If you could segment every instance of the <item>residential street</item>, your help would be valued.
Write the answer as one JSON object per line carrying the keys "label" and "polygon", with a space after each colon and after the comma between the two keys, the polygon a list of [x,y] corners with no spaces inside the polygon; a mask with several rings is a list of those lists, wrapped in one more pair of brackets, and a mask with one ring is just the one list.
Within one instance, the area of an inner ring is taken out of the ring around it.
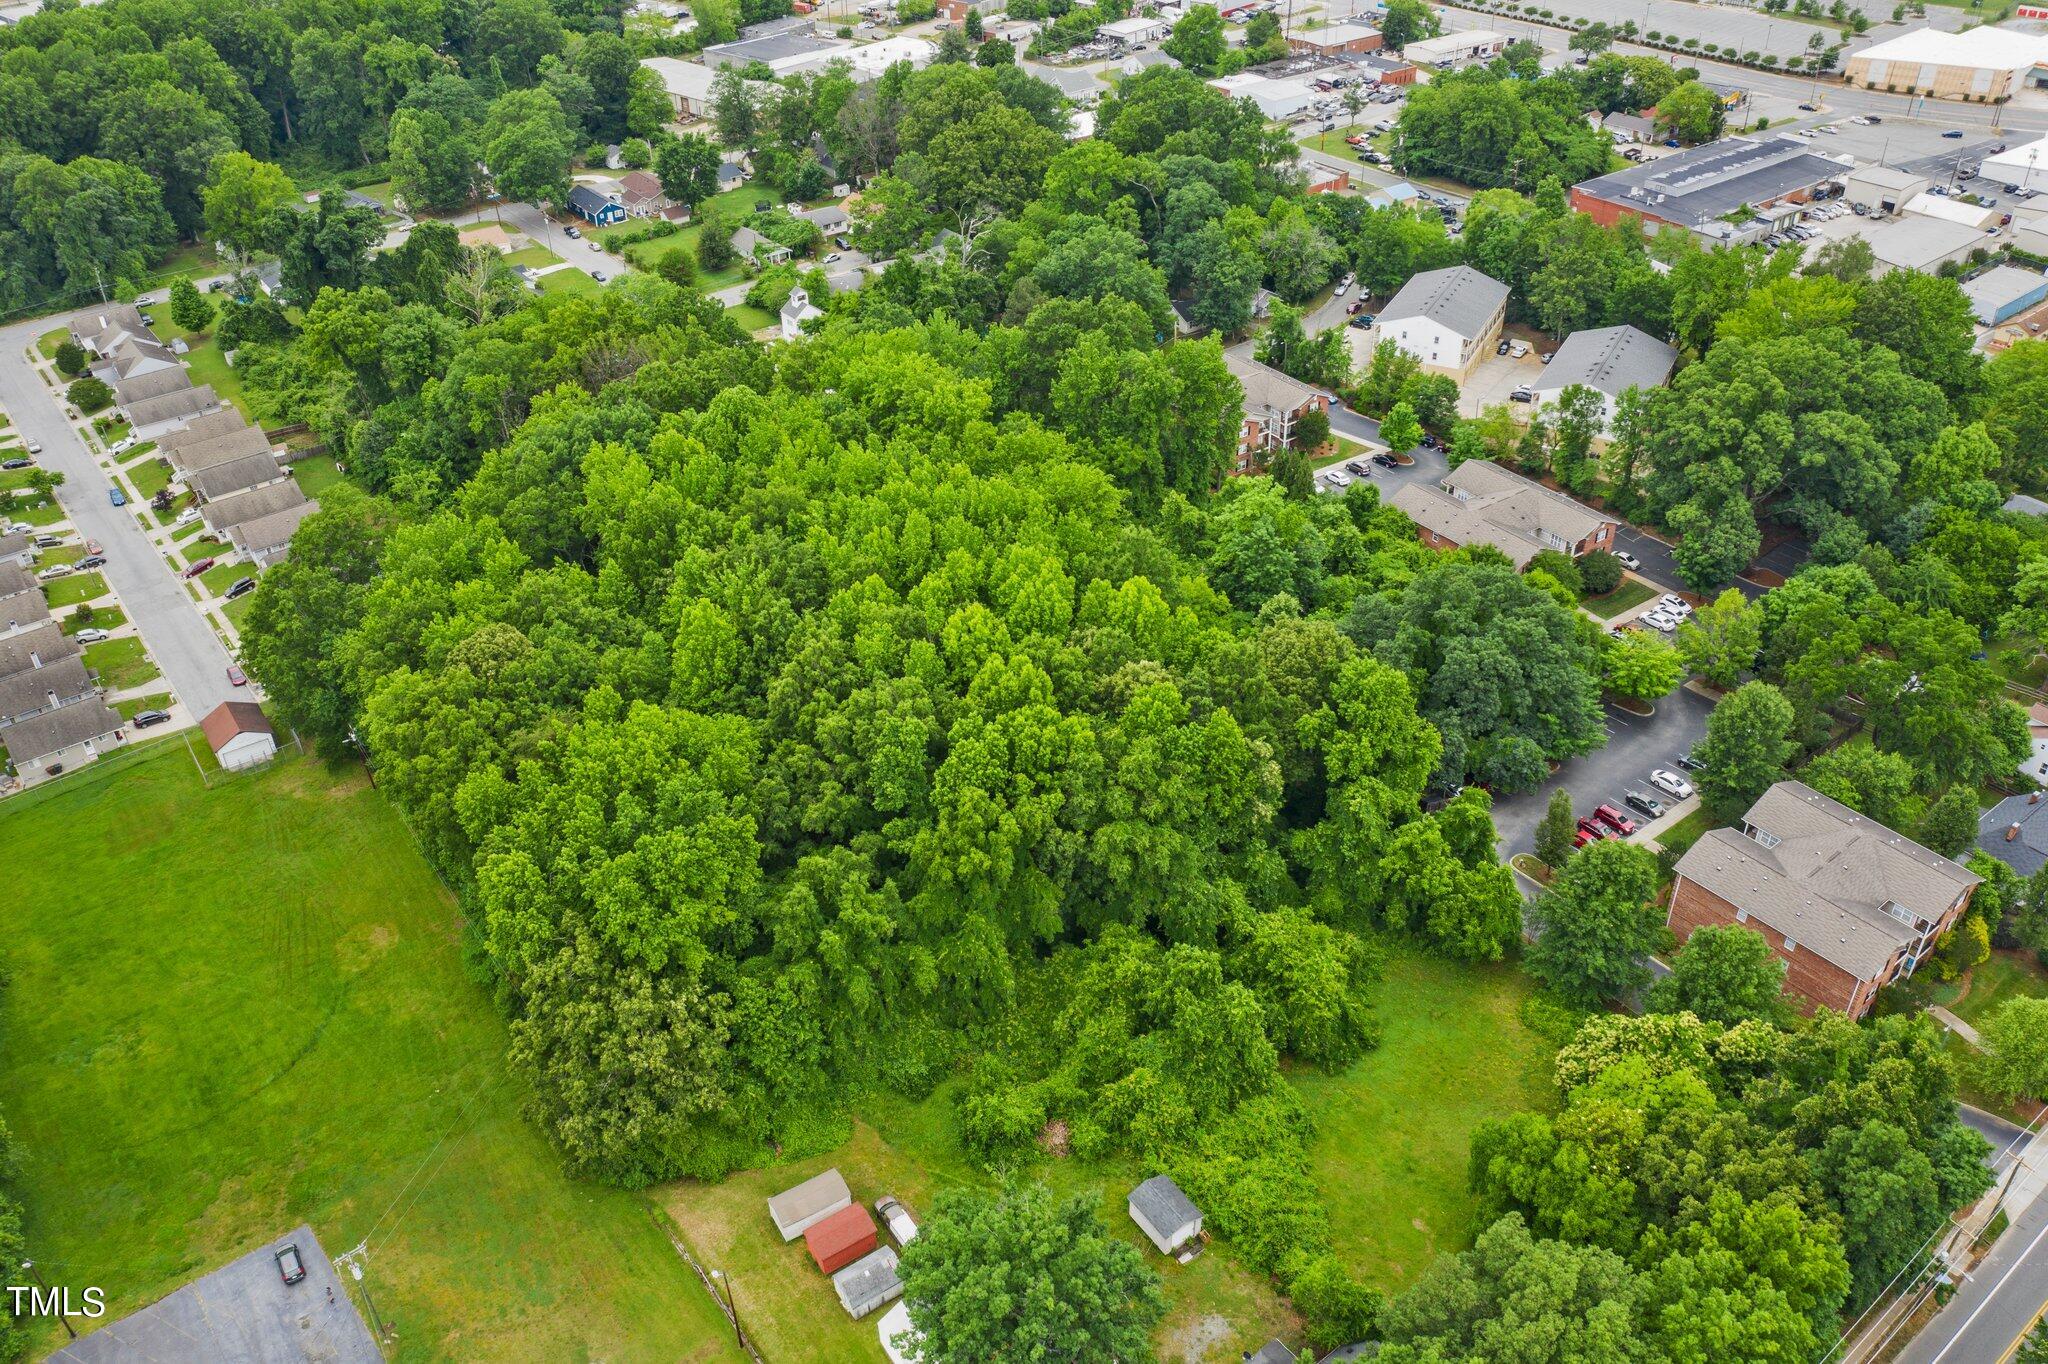
{"label": "residential street", "polygon": [[73,524],[84,537],[99,540],[108,561],[102,571],[179,701],[196,720],[238,691],[227,682],[228,652],[135,520],[135,509],[112,507],[106,478],[64,414],[60,395],[48,388],[30,366],[25,353],[55,322],[45,318],[0,330],[0,402],[28,442],[44,446],[37,463],[66,477],[56,496]]}
{"label": "residential street", "polygon": [[2002,1364],[2048,1302],[2048,1199],[2038,1199],[2002,1235],[1993,1250],[1960,1287],[1948,1305],[1896,1356],[1896,1364]]}

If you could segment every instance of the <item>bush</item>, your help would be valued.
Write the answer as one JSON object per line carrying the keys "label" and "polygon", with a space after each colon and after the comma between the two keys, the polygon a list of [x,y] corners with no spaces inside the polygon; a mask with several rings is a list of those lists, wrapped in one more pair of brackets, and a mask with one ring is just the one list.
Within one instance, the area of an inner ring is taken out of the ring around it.
{"label": "bush", "polygon": [[114,395],[109,386],[97,378],[83,377],[74,381],[66,391],[67,400],[83,414],[89,415],[104,409],[113,403]]}
{"label": "bush", "polygon": [[685,288],[694,286],[697,279],[697,263],[694,257],[684,249],[674,248],[664,253],[657,262],[656,273],[669,282]]}
{"label": "bush", "polygon": [[1605,550],[1596,550],[1578,559],[1578,569],[1586,592],[1597,595],[1603,595],[1613,591],[1620,585],[1624,571],[1622,564],[1614,554]]}
{"label": "bush", "polygon": [[1546,573],[1563,585],[1576,597],[1582,595],[1586,590],[1580,565],[1560,551],[1544,549],[1532,557],[1525,571]]}
{"label": "bush", "polygon": [[71,340],[67,339],[60,343],[55,352],[54,361],[59,371],[69,377],[75,377],[84,373],[86,366],[87,358],[83,349]]}
{"label": "bush", "polygon": [[1295,444],[1298,449],[1308,451],[1319,449],[1330,440],[1331,430],[1329,418],[1324,411],[1317,409],[1304,414],[1298,421],[1295,428]]}

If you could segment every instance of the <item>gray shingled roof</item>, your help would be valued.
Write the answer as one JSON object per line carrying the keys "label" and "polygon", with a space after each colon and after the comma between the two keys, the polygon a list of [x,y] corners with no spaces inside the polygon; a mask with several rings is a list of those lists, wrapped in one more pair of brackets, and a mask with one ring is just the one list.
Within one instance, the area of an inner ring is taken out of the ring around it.
{"label": "gray shingled roof", "polygon": [[12,723],[19,718],[44,709],[50,705],[49,697],[54,691],[60,704],[73,701],[92,692],[94,686],[81,659],[73,655],[48,666],[16,673],[0,680],[0,724]]}
{"label": "gray shingled roof", "polygon": [[868,1310],[901,1294],[903,1290],[898,1271],[898,1254],[893,1248],[884,1245],[834,1274],[831,1280],[839,1299],[849,1312]]}
{"label": "gray shingled roof", "polygon": [[197,469],[187,475],[186,482],[189,488],[203,498],[212,499],[271,482],[283,477],[283,471],[272,454],[266,450],[227,460]]}
{"label": "gray shingled roof", "polygon": [[118,403],[125,408],[130,404],[162,397],[192,388],[188,371],[181,367],[149,371],[128,379],[116,379],[112,385]]}
{"label": "gray shingled roof", "polygon": [[1129,1203],[1156,1232],[1168,1237],[1202,1216],[1199,1209],[1169,1176],[1158,1175],[1144,1181],[1129,1195]]}
{"label": "gray shingled roof", "polygon": [[319,509],[318,500],[306,500],[270,514],[247,521],[232,528],[231,537],[244,551],[252,555],[264,555],[289,543],[300,524]]}
{"label": "gray shingled roof", "polygon": [[1466,265],[1418,273],[1409,279],[1380,314],[1380,324],[1409,317],[1426,317],[1467,338],[1479,335],[1508,299],[1509,287]]}
{"label": "gray shingled roof", "polygon": [[288,481],[236,493],[207,503],[201,510],[206,526],[219,533],[247,522],[252,522],[302,503],[307,499],[295,483]]}
{"label": "gray shingled roof", "polygon": [[82,741],[101,737],[122,728],[125,723],[98,698],[59,707],[55,710],[29,718],[0,731],[0,743],[4,743],[11,758],[18,764],[58,752]]}
{"label": "gray shingled roof", "polygon": [[1886,911],[1890,903],[1923,920],[1936,921],[1962,893],[1981,879],[1960,866],[1796,781],[1775,783],[1744,815],[1744,826],[1765,836],[1760,840],[1735,829],[1713,829],[1694,844],[1676,866],[1678,873],[1747,913],[1749,917],[1865,981],[1877,975],[1898,949],[1917,940],[1920,931]]}
{"label": "gray shingled roof", "polygon": [[184,427],[165,433],[157,439],[159,448],[168,454],[183,450],[237,430],[248,429],[248,422],[237,409],[228,406],[194,416]]}
{"label": "gray shingled roof", "polygon": [[1731,137],[1579,183],[1575,190],[1667,222],[1697,227],[1746,206],[1772,201],[1822,182],[1846,176],[1852,168],[1816,151],[1801,140],[1776,134],[1758,137]]}
{"label": "gray shingled roof", "polygon": [[[11,558],[0,558],[0,600],[28,592],[37,592],[39,596],[38,583],[30,572],[22,567]],[[26,537],[0,535],[0,556],[18,554],[26,541]]]}
{"label": "gray shingled roof", "polygon": [[[2026,877],[2048,864],[2048,797],[2024,794],[2006,798],[1980,816],[1977,847]],[[2015,824],[2019,832],[2008,842],[2006,834]]]}
{"label": "gray shingled roof", "polygon": [[1267,412],[1293,413],[1319,395],[1317,390],[1294,379],[1278,370],[1259,363],[1242,354],[1226,351],[1224,355],[1227,370],[1238,379],[1244,391],[1243,409],[1246,413],[1255,417]]}
{"label": "gray shingled roof", "polygon": [[157,397],[123,403],[132,423],[139,429],[156,423],[204,413],[220,406],[220,400],[210,385],[180,389]]}
{"label": "gray shingled roof", "polygon": [[0,534],[0,556],[15,556],[29,548],[30,542],[27,534],[17,533]]}
{"label": "gray shingled roof", "polygon": [[10,580],[8,569],[18,574],[23,571],[10,561],[0,565],[0,627],[12,628],[35,625],[50,620],[50,614],[45,596],[34,584],[32,578],[26,590],[12,591],[5,586]]}
{"label": "gray shingled roof", "polygon": [[1245,1364],[1296,1364],[1298,1357],[1294,1351],[1278,1338],[1274,1338],[1262,1345],[1259,1350],[1244,1356]]}
{"label": "gray shingled roof", "polygon": [[47,666],[60,660],[78,655],[81,650],[74,637],[63,634],[55,622],[48,622],[33,629],[0,639],[0,679],[28,670],[33,666]]}
{"label": "gray shingled roof", "polygon": [[1560,346],[1535,387],[1540,391],[1560,390],[1571,385],[1582,385],[1618,399],[1629,388],[1648,389],[1663,385],[1678,360],[1676,349],[1631,326],[1622,325],[1574,332]]}
{"label": "gray shingled roof", "polygon": [[1491,462],[1472,459],[1449,473],[1440,487],[1417,483],[1404,485],[1388,500],[1416,523],[1461,545],[1483,543],[1499,549],[1522,568],[1541,550],[1559,548],[1538,537],[1538,531],[1546,531],[1574,547],[1612,518]]}
{"label": "gray shingled roof", "polygon": [[272,452],[272,443],[259,429],[245,425],[225,432],[181,445],[168,455],[176,469],[188,476],[198,471],[252,455]]}

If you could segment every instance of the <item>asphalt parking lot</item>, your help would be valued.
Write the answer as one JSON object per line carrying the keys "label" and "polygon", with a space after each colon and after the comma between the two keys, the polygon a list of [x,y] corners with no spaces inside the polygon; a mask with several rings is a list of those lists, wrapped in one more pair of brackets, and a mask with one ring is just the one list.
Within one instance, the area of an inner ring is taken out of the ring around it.
{"label": "asphalt parking lot", "polygon": [[1677,803],[1649,785],[1649,772],[1656,767],[1680,772],[1675,760],[1692,749],[1704,736],[1707,719],[1715,703],[1698,693],[1681,688],[1657,701],[1654,716],[1636,716],[1611,705],[1604,707],[1608,741],[1599,751],[1566,762],[1551,779],[1532,791],[1497,797],[1493,813],[1503,857],[1534,851],[1534,833],[1553,791],[1561,787],[1571,793],[1575,813],[1584,816],[1601,803],[1610,803],[1642,823],[1647,822],[1624,806],[1625,793],[1633,788],[1655,795],[1669,807]]}
{"label": "asphalt parking lot", "polygon": [[1545,368],[1535,347],[1539,338],[1547,349],[1555,349],[1556,343],[1531,332],[1519,338],[1532,344],[1529,353],[1519,359],[1511,355],[1501,355],[1490,350],[1474,367],[1460,388],[1459,410],[1462,415],[1476,417],[1487,407],[1508,403],[1513,389],[1538,382]]}

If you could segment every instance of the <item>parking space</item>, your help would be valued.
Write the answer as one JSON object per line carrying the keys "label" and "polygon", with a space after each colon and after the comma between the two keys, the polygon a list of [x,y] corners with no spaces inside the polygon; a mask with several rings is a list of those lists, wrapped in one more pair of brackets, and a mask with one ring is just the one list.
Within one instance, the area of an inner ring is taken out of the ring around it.
{"label": "parking space", "polygon": [[[1510,393],[1539,381],[1544,369],[1534,333],[1524,334],[1521,329],[1510,329],[1505,339],[1522,340],[1529,346],[1528,354],[1520,357],[1489,353],[1478,362],[1461,386],[1459,408],[1461,415],[1471,417],[1479,415],[1484,408],[1510,402]],[[1544,345],[1553,350],[1556,343],[1545,341]]]}
{"label": "parking space", "polygon": [[1638,716],[1611,705],[1604,708],[1608,740],[1604,748],[1565,763],[1551,779],[1532,791],[1497,797],[1493,813],[1503,856],[1533,852],[1535,832],[1554,790],[1562,788],[1571,793],[1575,813],[1583,817],[1603,802],[1624,810],[1627,793],[1633,789],[1653,795],[1668,806],[1677,804],[1649,784],[1650,771],[1661,768],[1684,774],[1677,761],[1704,738],[1706,721],[1715,703],[1703,695],[1681,688],[1657,701],[1653,716]]}

